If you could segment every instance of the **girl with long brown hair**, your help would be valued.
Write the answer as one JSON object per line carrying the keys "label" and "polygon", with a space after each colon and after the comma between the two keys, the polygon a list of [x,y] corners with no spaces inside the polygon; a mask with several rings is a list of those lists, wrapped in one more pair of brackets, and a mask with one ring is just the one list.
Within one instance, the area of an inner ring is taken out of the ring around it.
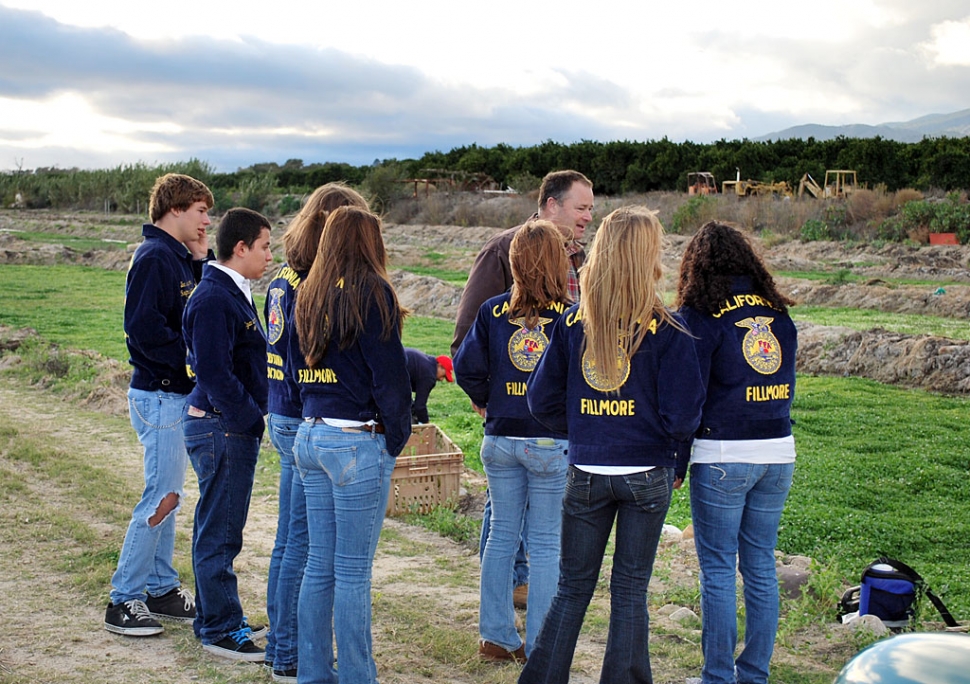
{"label": "girl with long brown hair", "polygon": [[294,449],[306,496],[309,549],[299,602],[299,682],[335,682],[333,639],[341,682],[376,683],[376,668],[372,656],[370,592],[373,559],[386,508],[395,457],[402,451],[410,434],[410,388],[400,334],[406,310],[401,307],[387,276],[387,258],[378,217],[358,207],[339,207],[329,214],[312,267],[297,294],[295,317],[298,351],[288,358],[288,368],[300,389],[304,420],[297,433]]}
{"label": "girl with long brown hair", "polygon": [[674,480],[675,466],[687,461],[689,441],[699,422],[703,395],[693,340],[678,317],[664,306],[660,290],[662,226],[654,213],[642,207],[624,207],[609,214],[600,225],[587,262],[580,274],[581,303],[568,309],[556,325],[547,349],[527,385],[530,412],[542,423],[569,436],[568,470],[562,517],[560,574],[557,592],[520,679],[520,684],[566,684],[580,628],[598,580],[603,555],[615,523],[616,530],[611,581],[611,615],[600,684],[651,682],[646,592]]}
{"label": "girl with long brown hair", "polygon": [[350,187],[339,183],[329,183],[316,189],[290,223],[282,238],[285,260],[269,284],[264,312],[267,325],[267,348],[269,391],[267,426],[270,438],[280,457],[279,512],[276,538],[270,562],[267,587],[267,613],[271,626],[265,650],[266,662],[271,663],[275,680],[282,681],[295,680],[298,660],[298,634],[297,605],[307,552],[306,502],[301,478],[295,471],[293,444],[304,414],[298,386],[286,370],[297,289],[307,276],[316,257],[321,235],[330,212],[341,206],[353,206],[367,210],[367,204],[363,197]]}
{"label": "girl with long brown hair", "polygon": [[[565,309],[568,298],[568,262],[563,235],[551,222],[534,219],[521,227],[511,242],[509,257],[513,278],[511,291],[485,301],[454,359],[455,378],[476,405],[485,409],[485,433],[480,455],[487,476],[492,505],[490,528],[482,562],[479,655],[483,660],[525,660],[533,646],[555,590],[558,571],[561,505],[566,473],[566,440],[562,431],[549,429],[531,418],[526,400],[526,382],[548,343],[548,333]],[[512,569],[523,528],[529,552],[530,572],[525,644],[516,631],[513,604]]]}

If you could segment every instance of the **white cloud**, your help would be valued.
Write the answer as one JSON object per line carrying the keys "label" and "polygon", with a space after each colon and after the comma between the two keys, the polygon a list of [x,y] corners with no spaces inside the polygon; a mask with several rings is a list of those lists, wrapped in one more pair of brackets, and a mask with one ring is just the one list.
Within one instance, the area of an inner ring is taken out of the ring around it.
{"label": "white cloud", "polygon": [[932,59],[937,65],[946,66],[970,66],[970,16],[958,21],[948,20],[931,27],[932,40],[924,44],[925,49],[932,55]]}
{"label": "white cloud", "polygon": [[64,93],[39,101],[30,101],[0,98],[0,140],[0,144],[22,149],[35,149],[47,147],[73,146],[80,150],[97,151],[102,153],[125,151],[154,154],[172,151],[174,147],[144,139],[143,134],[178,134],[182,128],[171,122],[138,123],[125,119],[105,116],[94,110],[83,97],[75,93]]}

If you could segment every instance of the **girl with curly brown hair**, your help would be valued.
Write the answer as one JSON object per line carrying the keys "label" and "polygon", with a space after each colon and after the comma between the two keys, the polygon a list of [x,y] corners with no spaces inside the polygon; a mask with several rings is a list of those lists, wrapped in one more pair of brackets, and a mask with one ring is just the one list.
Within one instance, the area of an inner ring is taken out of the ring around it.
{"label": "girl with curly brown hair", "polygon": [[[696,549],[700,565],[703,667],[700,681],[704,684],[767,684],[777,625],[779,600],[774,553],[780,519],[792,480],[795,457],[790,411],[795,389],[796,330],[787,310],[794,302],[778,291],[773,279],[749,241],[740,231],[723,223],[708,222],[689,241],[681,265],[677,303],[693,335],[706,396],[701,423],[694,441],[690,469],[690,494]],[[735,659],[737,642],[736,567],[743,576],[745,611],[744,648]]]}

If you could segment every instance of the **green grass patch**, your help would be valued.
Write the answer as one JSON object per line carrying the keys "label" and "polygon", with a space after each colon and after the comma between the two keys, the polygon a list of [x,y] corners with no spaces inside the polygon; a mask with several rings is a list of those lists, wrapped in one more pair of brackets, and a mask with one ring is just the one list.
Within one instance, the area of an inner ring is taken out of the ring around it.
{"label": "green grass patch", "polygon": [[917,569],[957,615],[970,615],[970,520],[965,513],[970,507],[970,453],[966,446],[970,441],[970,401],[884,385],[859,378],[799,377],[793,413],[798,457],[795,478],[779,532],[779,548],[787,552],[808,555],[826,564],[837,562],[854,584],[865,565],[883,554],[899,558]]}
{"label": "green grass patch", "polygon": [[128,359],[123,330],[123,310],[125,294],[125,273],[96,268],[67,265],[38,266],[30,265],[5,265],[0,271],[0,323],[14,328],[29,327],[35,329],[47,340],[77,349],[95,350],[109,357],[124,361]]}
{"label": "green grass patch", "polygon": [[925,334],[963,340],[970,340],[970,320],[948,318],[918,314],[891,313],[875,310],[840,307],[808,306],[799,305],[791,308],[792,318],[797,321],[807,321],[815,324],[829,326],[842,326],[862,331],[878,328],[910,335],[921,335]]}
{"label": "green grass patch", "polygon": [[463,270],[451,270],[434,267],[416,266],[404,266],[399,269],[418,275],[433,277],[463,288],[467,281],[468,272]]}
{"label": "green grass patch", "polygon": [[[833,284],[856,283],[864,283],[874,279],[871,275],[852,274],[851,269],[846,269],[840,266],[834,266],[832,270],[806,271],[779,271],[773,272],[774,278],[787,278],[814,281],[829,282],[836,280]],[[877,280],[888,285],[923,286],[935,288],[942,286],[947,287],[953,286],[960,287],[967,287],[967,282],[945,279],[893,278],[881,276]],[[858,264],[857,267],[869,266],[872,264]]]}

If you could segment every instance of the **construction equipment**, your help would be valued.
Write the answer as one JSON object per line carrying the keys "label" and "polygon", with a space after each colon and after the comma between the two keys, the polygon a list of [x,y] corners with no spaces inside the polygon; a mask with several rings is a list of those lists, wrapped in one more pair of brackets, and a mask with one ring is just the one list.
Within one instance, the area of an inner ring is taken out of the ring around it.
{"label": "construction equipment", "polygon": [[722,184],[722,193],[726,195],[733,194],[738,197],[765,196],[769,195],[774,196],[778,196],[791,197],[793,193],[789,184],[785,181],[781,181],[774,183],[769,183],[751,180],[741,180],[739,170],[737,170],[737,176],[735,181],[724,181]]}
{"label": "construction equipment", "polygon": [[799,183],[798,197],[801,198],[806,191],[817,199],[832,198],[844,198],[858,189],[857,172],[853,170],[826,170],[825,179],[823,185],[819,186],[809,173],[805,173]]}
{"label": "construction equipment", "polygon": [[687,179],[688,194],[692,196],[697,195],[709,195],[718,193],[717,185],[713,174],[709,172],[688,172]]}

